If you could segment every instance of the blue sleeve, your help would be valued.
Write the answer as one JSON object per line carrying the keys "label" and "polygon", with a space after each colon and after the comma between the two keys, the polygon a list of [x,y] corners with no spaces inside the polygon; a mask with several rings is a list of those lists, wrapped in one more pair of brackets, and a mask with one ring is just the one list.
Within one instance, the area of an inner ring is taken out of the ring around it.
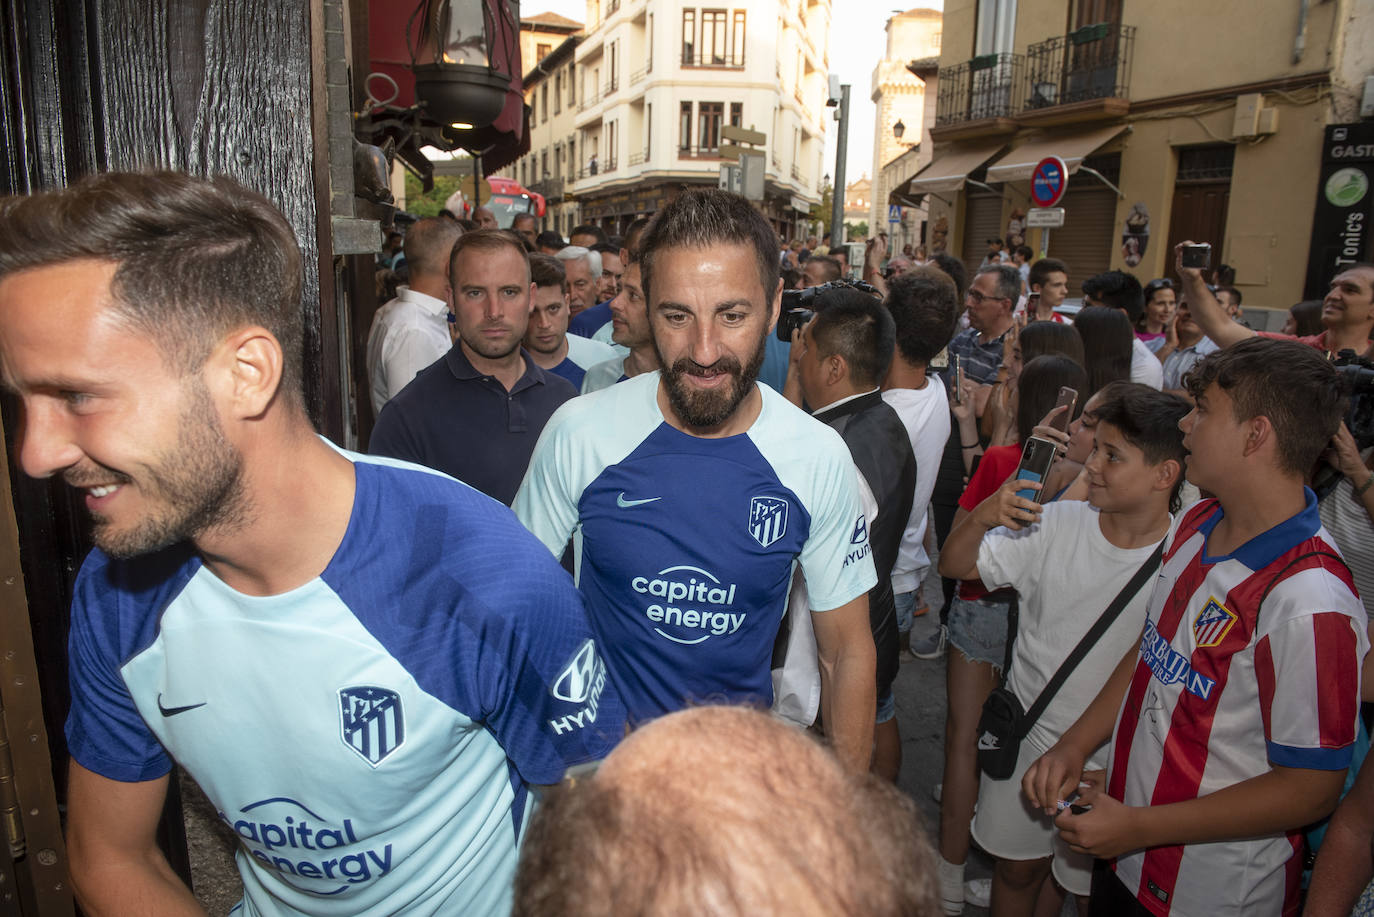
{"label": "blue sleeve", "polygon": [[185,584],[184,555],[164,553],[130,562],[114,562],[97,549],[87,557],[75,585],[68,645],[71,704],[65,730],[70,755],[83,767],[102,776],[124,782],[143,782],[161,777],[171,770],[171,760],[141,717],[120,671],[126,661],[150,643],[155,636],[158,610],[165,605],[169,588],[174,590]]}

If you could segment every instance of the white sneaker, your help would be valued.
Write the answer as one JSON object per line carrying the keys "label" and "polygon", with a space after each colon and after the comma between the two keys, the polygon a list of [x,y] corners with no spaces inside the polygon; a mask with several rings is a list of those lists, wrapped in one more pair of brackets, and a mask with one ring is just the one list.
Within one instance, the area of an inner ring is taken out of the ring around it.
{"label": "white sneaker", "polygon": [[913,640],[910,645],[911,654],[916,658],[929,660],[940,658],[944,653],[947,638],[945,626],[940,626],[937,630],[918,640]]}
{"label": "white sneaker", "polygon": [[981,908],[986,908],[990,907],[991,887],[991,878],[966,880],[963,889],[965,902],[970,905]]}

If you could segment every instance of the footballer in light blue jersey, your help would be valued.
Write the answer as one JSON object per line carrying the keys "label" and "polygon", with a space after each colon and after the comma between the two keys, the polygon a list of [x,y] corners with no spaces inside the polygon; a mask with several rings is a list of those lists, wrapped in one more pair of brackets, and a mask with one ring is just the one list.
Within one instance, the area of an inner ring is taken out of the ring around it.
{"label": "footballer in light blue jersey", "polygon": [[599,640],[632,721],[639,721],[695,703],[713,701],[771,703],[770,660],[796,564],[805,574],[812,610],[832,610],[864,595],[876,582],[852,458],[838,434],[761,385],[762,410],[745,433],[715,439],[691,435],[668,423],[659,405],[660,373],[651,372],[563,404],[547,424],[513,506],[519,519],[556,555],[575,533],[577,579]]}
{"label": "footballer in light blue jersey", "polygon": [[417,466],[345,453],[357,472],[355,499],[346,534],[322,575],[284,594],[256,598],[235,591],[207,569],[188,543],[124,561],[93,550],[78,579],[70,642],[73,703],[66,730],[72,756],[83,767],[116,781],[148,781],[168,773],[173,758],[187,768],[239,838],[238,865],[246,891],[238,915],[492,915],[508,913],[520,834],[531,810],[530,784],[556,784],[569,766],[604,756],[623,733],[623,708],[612,690],[576,590],[565,573],[504,507],[457,481]]}

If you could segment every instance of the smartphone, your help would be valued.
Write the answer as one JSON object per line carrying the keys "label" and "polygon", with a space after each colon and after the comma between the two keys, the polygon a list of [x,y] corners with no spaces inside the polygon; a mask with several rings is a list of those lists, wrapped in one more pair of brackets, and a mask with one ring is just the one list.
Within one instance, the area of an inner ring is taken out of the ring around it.
{"label": "smartphone", "polygon": [[1077,391],[1070,387],[1065,386],[1060,388],[1055,408],[1068,407],[1065,411],[1055,416],[1051,423],[1053,427],[1067,434],[1078,395]]}
{"label": "smartphone", "polygon": [[962,360],[960,354],[949,354],[950,385],[953,394],[952,401],[957,404],[962,404],[961,392],[959,383],[962,364]]}
{"label": "smartphone", "polygon": [[[1057,447],[1053,441],[1032,435],[1024,446],[1021,460],[1013,480],[1023,480],[1041,483],[1048,474],[1055,458]],[[1036,490],[1027,488],[1017,491],[1017,495],[1041,503],[1042,495]]]}
{"label": "smartphone", "polygon": [[1040,291],[1029,292],[1027,297],[1026,308],[1025,312],[1029,315],[1034,315],[1041,297]]}
{"label": "smartphone", "polygon": [[1184,268],[1206,269],[1210,267],[1212,246],[1204,242],[1203,244],[1189,245],[1184,246],[1181,253],[1181,263]]}

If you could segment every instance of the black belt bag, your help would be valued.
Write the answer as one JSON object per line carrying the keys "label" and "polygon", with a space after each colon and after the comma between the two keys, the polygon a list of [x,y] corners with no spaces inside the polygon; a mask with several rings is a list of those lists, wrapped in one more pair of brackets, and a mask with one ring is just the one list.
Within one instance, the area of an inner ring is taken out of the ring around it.
{"label": "black belt bag", "polygon": [[1005,686],[1011,663],[1016,625],[1015,617],[1010,623],[1004,665],[999,685],[990,694],[984,704],[978,725],[977,760],[980,768],[990,779],[1005,780],[1014,773],[1022,741],[1069,676],[1144,584],[1159,567],[1164,542],[1162,541],[1137,571],[1057,670],[1036,699],[1029,711],[1025,711],[1018,697]]}

